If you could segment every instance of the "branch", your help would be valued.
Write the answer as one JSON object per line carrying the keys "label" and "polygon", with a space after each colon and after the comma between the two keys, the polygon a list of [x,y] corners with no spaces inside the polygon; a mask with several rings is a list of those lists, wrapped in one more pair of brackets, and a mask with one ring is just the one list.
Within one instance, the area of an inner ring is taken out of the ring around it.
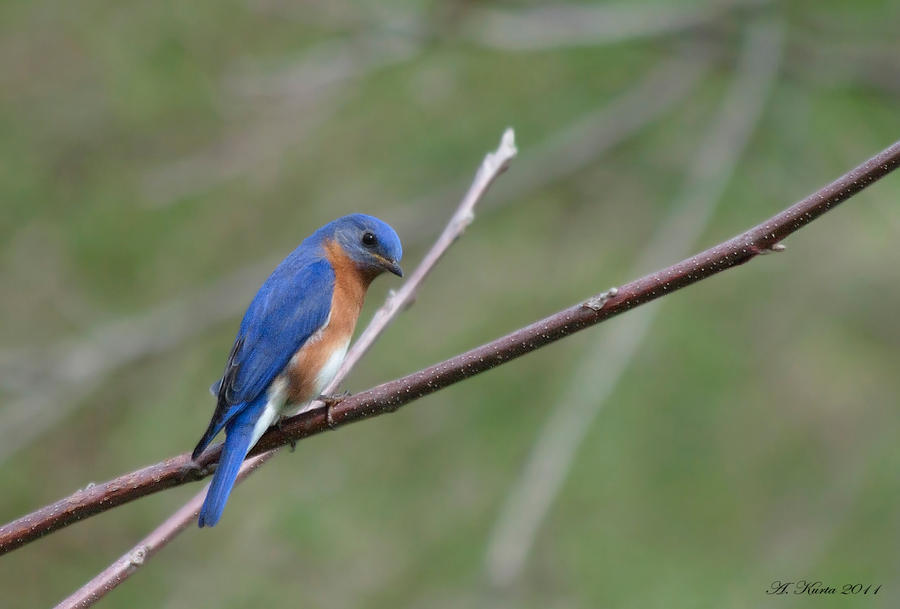
{"label": "branch", "polygon": [[[845,175],[748,231],[685,260],[621,286],[613,294],[603,293],[479,347],[432,366],[349,397],[331,408],[333,424],[339,426],[394,411],[403,405],[528,353],[640,305],[747,262],[758,255],[780,250],[780,241],[897,168],[900,163],[900,142],[896,142]],[[216,445],[194,463],[184,454],[81,491],[0,528],[0,554],[8,552],[51,531],[145,495],[202,478],[209,474],[208,466],[216,460],[222,445]],[[324,411],[316,409],[285,420],[281,429],[271,429],[260,439],[251,456],[330,429]]]}
{"label": "branch", "polygon": [[[521,573],[541,526],[561,489],[584,438],[638,351],[660,309],[661,302],[629,315],[608,332],[597,334],[595,342],[581,358],[572,376],[564,383],[567,388],[548,414],[520,475],[512,487],[492,528],[486,550],[485,569],[489,581],[496,587],[509,585]],[[638,274],[663,262],[685,255],[706,229],[761,115],[778,73],[784,38],[784,22],[763,17],[755,20],[746,28],[740,59],[730,86],[689,167],[684,185],[638,260],[632,266],[628,274]]]}
{"label": "branch", "polygon": [[[508,127],[503,134],[498,149],[484,158],[468,191],[442,233],[398,292],[389,296],[386,302],[375,314],[372,320],[354,344],[334,379],[325,389],[325,393],[332,393],[398,313],[411,305],[421,284],[447,250],[461,235],[474,218],[474,209],[496,177],[505,171],[517,153],[512,129]],[[86,607],[93,604],[129,577],[151,556],[181,533],[196,518],[208,490],[203,489],[132,549],[59,604],[58,608]],[[249,459],[242,465],[236,483],[240,482],[275,454],[279,446]],[[323,404],[317,401],[305,410],[310,411]]]}

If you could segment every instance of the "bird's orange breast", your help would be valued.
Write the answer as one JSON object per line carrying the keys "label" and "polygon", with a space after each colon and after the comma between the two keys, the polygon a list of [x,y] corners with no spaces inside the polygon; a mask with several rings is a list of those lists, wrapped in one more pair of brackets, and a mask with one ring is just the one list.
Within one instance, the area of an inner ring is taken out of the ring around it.
{"label": "bird's orange breast", "polygon": [[359,271],[353,262],[336,242],[332,241],[325,244],[326,255],[334,270],[335,277],[330,314],[324,326],[314,333],[293,356],[286,371],[288,386],[287,403],[291,405],[303,404],[316,397],[332,379],[345,355],[364,301],[366,291],[372,278]]}

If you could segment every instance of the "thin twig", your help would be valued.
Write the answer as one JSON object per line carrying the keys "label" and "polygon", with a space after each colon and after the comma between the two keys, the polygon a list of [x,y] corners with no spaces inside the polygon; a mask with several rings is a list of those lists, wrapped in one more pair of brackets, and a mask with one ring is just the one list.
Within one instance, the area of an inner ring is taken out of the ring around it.
{"label": "thin twig", "polygon": [[503,133],[500,145],[496,151],[487,155],[478,169],[472,184],[442,233],[410,277],[396,293],[389,296],[386,302],[375,314],[371,322],[353,346],[334,381],[326,388],[325,393],[333,392],[341,380],[366,352],[399,312],[410,305],[415,299],[417,290],[452,244],[459,238],[474,219],[474,209],[494,180],[508,168],[510,162],[517,154],[513,130],[509,128]]}
{"label": "thin twig", "polygon": [[[617,315],[748,261],[761,254],[781,250],[782,240],[894,170],[900,165],[900,145],[898,141],[841,177],[748,231],[673,265],[591,298],[486,344],[419,371],[351,396],[333,406],[331,419],[334,427],[395,411],[403,405],[497,366]],[[204,477],[210,473],[205,468],[217,459],[221,444],[204,453],[195,464],[187,453],[78,492],[54,504],[0,527],[0,554],[6,553],[59,528],[148,494]],[[280,429],[271,429],[263,435],[251,454],[256,454],[331,429],[322,408],[285,419]]]}
{"label": "thin twig", "polygon": [[[593,422],[630,364],[662,305],[662,300],[633,313],[602,334],[580,359],[581,363],[567,383],[568,391],[556,404],[539,434],[521,475],[512,488],[489,536],[485,564],[487,579],[496,587],[509,585],[521,573],[538,532],[563,484],[578,450]],[[783,44],[783,22],[764,19],[748,25],[743,50],[735,77],[716,116],[702,141],[681,193],[673,203],[669,215],[661,222],[656,234],[628,274],[637,274],[663,262],[684,255],[704,231],[759,119],[778,72]]]}
{"label": "thin twig", "polygon": [[[467,226],[474,220],[474,209],[496,177],[505,171],[517,153],[513,128],[504,130],[498,149],[486,155],[478,169],[472,184],[442,233],[398,292],[390,296],[355,343],[334,379],[325,389],[326,393],[333,392],[354,366],[398,314],[412,303],[421,284],[448,249],[462,234]],[[90,606],[126,579],[140,567],[146,559],[171,541],[196,518],[206,494],[205,488],[122,557],[58,605],[58,609]],[[275,447],[246,461],[239,472],[238,483],[276,453],[280,447]],[[314,402],[312,409],[323,406],[321,402]],[[135,562],[134,556],[140,556],[140,562]]]}

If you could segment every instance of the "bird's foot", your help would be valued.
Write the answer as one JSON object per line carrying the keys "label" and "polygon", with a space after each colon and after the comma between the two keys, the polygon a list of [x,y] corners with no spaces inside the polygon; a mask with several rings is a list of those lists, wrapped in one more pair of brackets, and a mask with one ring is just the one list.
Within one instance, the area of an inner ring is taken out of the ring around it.
{"label": "bird's foot", "polygon": [[335,405],[339,403],[352,395],[349,391],[345,391],[339,394],[327,395],[322,395],[318,396],[318,400],[323,402],[326,406],[330,407]]}
{"label": "bird's foot", "polygon": [[[292,438],[287,441],[290,447],[290,453],[295,452],[297,440]],[[279,418],[273,426],[279,431],[283,431],[283,418]]]}
{"label": "bird's foot", "polygon": [[325,404],[326,412],[326,423],[329,429],[332,430],[336,428],[336,424],[333,419],[332,414],[332,407],[341,402],[351,395],[350,391],[345,391],[340,394],[332,395],[320,395],[317,399],[321,401]]}

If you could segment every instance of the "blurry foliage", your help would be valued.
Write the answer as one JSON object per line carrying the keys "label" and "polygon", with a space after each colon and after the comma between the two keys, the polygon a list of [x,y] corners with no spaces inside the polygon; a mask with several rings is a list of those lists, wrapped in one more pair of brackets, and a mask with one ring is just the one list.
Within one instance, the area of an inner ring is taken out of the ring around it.
{"label": "blurry foliage", "polygon": [[[590,435],[538,541],[524,578],[511,590],[489,592],[481,576],[486,535],[551,405],[584,347],[603,326],[431,397],[392,416],[301,442],[238,489],[219,528],[188,532],[103,603],[110,607],[288,606],[758,607],[772,601],[762,593],[773,579],[884,584],[878,604],[896,604],[900,558],[898,406],[900,181],[893,175],[789,240],[787,254],[763,259],[670,297],[648,340]],[[283,255],[321,223],[346,212],[369,211],[399,226],[411,266],[452,209],[456,195],[425,208],[413,202],[470,174],[505,125],[515,125],[522,155],[621,92],[693,34],[519,53],[486,49],[453,33],[478,3],[292,4],[276,0],[142,3],[8,1],[0,5],[0,339],[4,355],[80,335],[98,324],[143,310],[252,262]],[[730,74],[743,16],[739,13],[702,32],[717,69],[687,101],[587,168],[496,209],[486,209],[429,281],[414,307],[390,329],[346,386],[354,391],[449,356],[627,278],[619,273],[639,252],[667,206]],[[797,2],[784,6],[789,38],[783,74],[702,246],[730,236],[834,178],[899,136],[897,75],[899,4],[897,2]],[[184,344],[117,371],[85,398],[69,417],[0,465],[0,517],[8,520],[86,484],[190,449],[213,407],[205,388],[220,370],[238,318]],[[163,492],[55,534],[0,560],[3,607],[47,606],[75,589],[153,527],[198,487]],[[295,68],[316,48],[350,49],[372,31],[409,45],[408,56],[305,92]],[[449,16],[453,19],[420,37],[415,26]],[[369,314],[390,286],[384,279],[370,293]],[[790,597],[778,606],[819,606],[823,600]]]}

